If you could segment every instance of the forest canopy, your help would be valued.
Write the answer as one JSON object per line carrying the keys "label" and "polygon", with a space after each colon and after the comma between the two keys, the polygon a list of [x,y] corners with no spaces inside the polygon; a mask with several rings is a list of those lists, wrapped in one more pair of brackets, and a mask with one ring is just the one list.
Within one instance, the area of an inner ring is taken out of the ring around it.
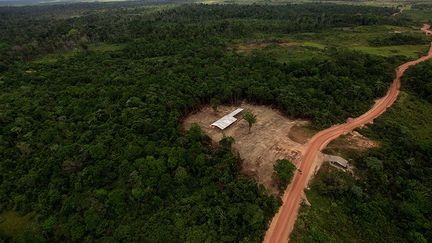
{"label": "forest canopy", "polygon": [[[315,127],[323,128],[361,114],[373,104],[374,99],[383,95],[393,77],[393,69],[403,58],[399,57],[387,58],[355,52],[342,48],[324,48],[322,57],[280,62],[262,52],[243,56],[229,48],[234,40],[260,34],[272,35],[323,30],[336,27],[386,24],[401,25],[411,20],[390,17],[396,9],[329,4],[312,4],[279,6],[265,5],[182,5],[156,11],[150,3],[83,3],[79,4],[0,8],[0,184],[0,211],[31,215],[31,229],[17,236],[1,230],[0,235],[4,240],[68,241],[187,242],[221,241],[234,242],[261,242],[269,221],[281,202],[251,179],[240,173],[240,160],[231,151],[231,142],[225,141],[214,148],[198,126],[183,132],[179,122],[190,112],[196,111],[216,98],[219,105],[244,101],[275,106],[288,116],[311,119]],[[61,53],[59,58],[49,55]],[[94,48],[98,43],[102,48]]]}

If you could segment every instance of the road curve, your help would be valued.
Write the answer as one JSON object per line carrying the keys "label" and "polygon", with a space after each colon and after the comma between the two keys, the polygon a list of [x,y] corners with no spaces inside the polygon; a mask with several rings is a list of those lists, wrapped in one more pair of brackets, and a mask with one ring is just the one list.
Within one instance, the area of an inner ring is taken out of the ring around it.
{"label": "road curve", "polygon": [[[359,117],[348,120],[345,124],[336,125],[321,131],[313,136],[308,142],[300,163],[299,168],[303,173],[301,175],[297,170],[292,181],[285,191],[282,199],[283,203],[278,212],[274,217],[264,239],[264,243],[285,243],[289,241],[289,235],[293,229],[300,205],[301,199],[305,189],[311,176],[314,172],[316,165],[315,160],[318,154],[326,145],[339,136],[371,122],[383,113],[396,101],[399,93],[401,83],[400,79],[409,67],[432,58],[432,42],[428,54],[416,60],[405,63],[399,66],[396,70],[396,76],[389,89],[386,95],[377,101],[371,109]],[[432,35],[431,26],[425,23],[421,30],[428,35]]]}

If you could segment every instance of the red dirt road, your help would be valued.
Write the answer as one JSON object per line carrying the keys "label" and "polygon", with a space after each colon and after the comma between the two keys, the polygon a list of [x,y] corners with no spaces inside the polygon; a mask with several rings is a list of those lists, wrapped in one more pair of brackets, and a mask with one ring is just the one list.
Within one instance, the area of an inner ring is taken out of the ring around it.
{"label": "red dirt road", "polygon": [[[386,111],[396,100],[398,96],[401,82],[400,79],[409,67],[432,58],[432,43],[427,55],[415,60],[403,64],[396,69],[396,76],[387,93],[383,98],[379,99],[371,109],[359,117],[349,120],[343,124],[333,126],[318,133],[311,138],[308,143],[299,167],[302,173],[296,172],[292,181],[285,191],[282,199],[283,203],[278,212],[274,217],[264,239],[264,243],[285,243],[289,241],[289,235],[293,229],[300,205],[304,190],[307,186],[308,182],[316,167],[316,158],[318,153],[329,143],[341,135],[361,126],[372,122],[376,118]],[[428,35],[432,35],[432,31],[430,29],[430,25],[425,24],[421,30]]]}

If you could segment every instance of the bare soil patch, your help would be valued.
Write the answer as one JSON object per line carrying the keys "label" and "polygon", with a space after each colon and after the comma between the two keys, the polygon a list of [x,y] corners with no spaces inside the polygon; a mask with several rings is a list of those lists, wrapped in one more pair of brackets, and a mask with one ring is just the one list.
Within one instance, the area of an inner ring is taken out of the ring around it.
{"label": "bare soil patch", "polygon": [[[247,175],[254,177],[259,183],[264,185],[269,191],[275,194],[279,193],[275,182],[273,178],[273,166],[277,159],[288,159],[297,165],[304,150],[304,145],[291,139],[289,135],[291,129],[295,126],[304,126],[309,123],[304,120],[293,120],[286,117],[277,110],[266,106],[261,106],[244,103],[239,106],[219,106],[217,113],[209,106],[205,107],[200,111],[194,114],[189,115],[184,121],[183,125],[185,129],[189,129],[193,123],[198,124],[203,130],[214,142],[218,142],[222,139],[224,135],[233,137],[235,141],[233,148],[239,155],[242,160],[242,172]],[[257,116],[257,123],[252,126],[251,133],[248,133],[248,125],[246,121],[239,116],[237,121],[223,131],[217,128],[211,128],[210,124],[239,107],[249,110]],[[300,131],[296,131],[296,135],[303,138],[307,138],[307,135],[301,135]]]}
{"label": "bare soil patch", "polygon": [[345,135],[343,135],[331,142],[327,147],[327,149],[334,150],[349,150],[364,151],[368,149],[378,147],[379,143],[368,138],[362,135],[356,131],[353,131]]}
{"label": "bare soil patch", "polygon": [[234,46],[234,49],[239,53],[248,53],[255,49],[264,49],[264,48],[272,46],[277,47],[289,47],[299,45],[299,43],[283,40],[272,40],[270,41],[257,41],[245,43],[238,44]]}

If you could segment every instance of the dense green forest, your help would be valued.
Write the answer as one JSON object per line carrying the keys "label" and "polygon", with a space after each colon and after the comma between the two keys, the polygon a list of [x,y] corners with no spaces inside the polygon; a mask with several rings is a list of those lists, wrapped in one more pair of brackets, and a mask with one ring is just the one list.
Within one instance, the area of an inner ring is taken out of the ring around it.
{"label": "dense green forest", "polygon": [[[326,4],[312,4],[279,6],[247,5],[166,5],[139,2],[106,4],[96,3],[0,8],[0,176],[0,217],[11,210],[20,216],[30,215],[28,230],[17,235],[0,230],[0,235],[4,240],[65,241],[199,242],[212,241],[259,242],[280,202],[252,180],[239,173],[240,160],[231,153],[231,140],[224,140],[215,148],[197,126],[186,132],[181,129],[181,121],[188,113],[199,109],[215,98],[225,104],[247,100],[254,103],[272,105],[281,109],[288,116],[311,119],[316,127],[322,128],[361,114],[372,105],[374,99],[383,95],[393,77],[393,68],[406,58],[402,57],[385,58],[337,48],[319,50],[322,56],[303,60],[278,61],[271,56],[259,52],[241,56],[230,48],[233,41],[258,33],[271,35],[316,31],[337,27],[386,24],[399,25],[418,23],[407,18],[391,18],[396,9]],[[413,234],[424,234],[426,229],[419,227]],[[46,58],[53,53],[60,53],[60,57]],[[427,87],[425,75],[423,81],[416,81]]]}
{"label": "dense green forest", "polygon": [[405,45],[410,44],[408,45],[425,44],[429,44],[430,42],[429,38],[425,36],[421,36],[409,34],[396,33],[384,38],[377,38],[369,40],[370,43],[374,46],[379,46],[400,45]]}
{"label": "dense green forest", "polygon": [[71,8],[60,5],[41,7],[0,8],[0,61],[5,62],[15,61],[19,57],[23,60],[31,60],[34,56],[60,49],[69,49],[78,48],[94,42],[125,42],[141,38],[154,42],[160,40],[171,41],[188,38],[194,41],[212,38],[238,38],[255,32],[286,33],[297,31],[311,31],[328,27],[382,24],[401,24],[407,20],[388,17],[395,10],[390,8],[352,7],[324,4],[317,7],[316,4],[274,6],[248,5],[244,6],[234,5],[184,5],[162,12],[156,11],[150,6],[146,5],[134,7],[118,7],[117,4],[103,8],[104,4],[91,3],[75,5]]}

